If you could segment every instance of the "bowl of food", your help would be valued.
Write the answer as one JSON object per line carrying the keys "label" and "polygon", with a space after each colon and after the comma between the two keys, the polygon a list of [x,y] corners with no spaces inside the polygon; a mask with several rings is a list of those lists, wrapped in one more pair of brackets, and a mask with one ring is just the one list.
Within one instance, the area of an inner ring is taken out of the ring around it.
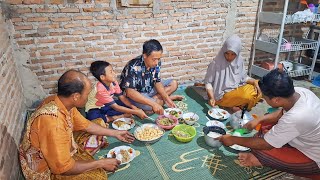
{"label": "bowl of food", "polygon": [[151,123],[145,123],[147,124],[143,124],[135,129],[134,134],[135,138],[140,141],[148,143],[153,143],[157,141],[162,137],[165,132],[162,128],[155,124]]}
{"label": "bowl of food", "polygon": [[183,114],[183,111],[181,109],[177,108],[168,108],[164,110],[164,115],[168,117],[169,116],[173,116],[177,118],[181,118]]}
{"label": "bowl of food", "polygon": [[178,124],[179,124],[179,122],[177,118],[173,116],[169,116],[161,115],[156,119],[156,124],[160,127],[166,130],[170,130],[171,129]]}
{"label": "bowl of food", "polygon": [[172,129],[172,134],[173,134],[177,141],[184,142],[184,143],[187,142],[193,141],[192,140],[196,135],[196,129],[192,126],[184,124],[180,124],[176,126]]}
{"label": "bowl of food", "polygon": [[188,113],[183,114],[183,119],[186,124],[191,125],[195,124],[195,122],[199,120],[199,116],[196,114],[192,112],[188,112]]}
{"label": "bowl of food", "polygon": [[207,127],[204,127],[203,129],[204,135],[204,137],[206,144],[212,147],[220,147],[222,145],[220,141],[215,139],[216,138],[217,138],[221,136],[226,134],[226,132],[223,128],[216,126],[211,126]]}

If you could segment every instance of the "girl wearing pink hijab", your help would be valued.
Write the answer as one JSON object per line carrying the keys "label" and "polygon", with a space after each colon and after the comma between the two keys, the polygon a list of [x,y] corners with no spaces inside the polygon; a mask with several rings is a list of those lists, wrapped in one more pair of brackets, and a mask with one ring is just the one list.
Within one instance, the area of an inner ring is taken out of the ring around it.
{"label": "girl wearing pink hijab", "polygon": [[204,80],[209,100],[208,103],[211,106],[219,105],[220,106],[232,108],[236,111],[245,106],[250,110],[261,98],[261,91],[258,85],[258,81],[248,77],[244,67],[244,63],[243,59],[240,54],[241,48],[241,39],[237,35],[233,35],[226,39],[223,45],[218,54],[214,59],[209,65],[206,73],[205,80]]}

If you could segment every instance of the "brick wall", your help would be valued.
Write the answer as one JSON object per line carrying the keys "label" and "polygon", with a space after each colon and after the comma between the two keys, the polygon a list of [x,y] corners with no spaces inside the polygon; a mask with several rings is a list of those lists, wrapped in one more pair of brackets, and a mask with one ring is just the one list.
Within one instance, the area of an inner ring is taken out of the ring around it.
{"label": "brick wall", "polygon": [[55,0],[7,0],[16,10],[15,16],[12,20],[15,30],[14,38],[20,49],[25,50],[31,55],[27,65],[38,77],[46,93],[54,93],[58,77],[67,69],[75,68],[87,73],[91,62],[95,60],[107,60],[113,64],[118,76],[126,62],[142,52],[142,43],[151,38],[158,39],[164,47],[163,66],[162,77],[172,77],[182,83],[201,81],[204,77],[206,67],[217,53],[226,37],[233,33],[238,34],[244,42],[242,54],[248,62],[253,37],[255,20],[258,0],[230,1],[208,0],[164,0],[154,1],[153,7],[147,8],[132,8],[122,7],[114,0],[98,0],[88,3],[81,0],[74,3],[65,3],[71,1]]}
{"label": "brick wall", "polygon": [[13,58],[13,51],[9,37],[9,33],[8,28],[10,24],[5,22],[5,18],[1,15],[3,14],[2,8],[0,8],[0,76],[0,140],[1,144],[0,149],[0,179],[17,179],[20,175],[17,152],[17,144],[19,144],[20,137],[21,133],[24,123],[23,119],[24,113],[24,100],[21,83],[15,62]]}

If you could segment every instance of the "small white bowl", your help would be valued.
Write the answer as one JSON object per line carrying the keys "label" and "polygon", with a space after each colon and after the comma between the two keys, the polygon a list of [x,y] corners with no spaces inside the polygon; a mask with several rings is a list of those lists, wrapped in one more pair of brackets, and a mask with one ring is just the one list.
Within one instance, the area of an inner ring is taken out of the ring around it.
{"label": "small white bowl", "polygon": [[[186,124],[191,125],[192,125],[197,121],[199,120],[199,116],[196,114],[192,112],[188,112],[188,113],[183,114],[183,118]],[[193,119],[195,120],[192,120]]]}

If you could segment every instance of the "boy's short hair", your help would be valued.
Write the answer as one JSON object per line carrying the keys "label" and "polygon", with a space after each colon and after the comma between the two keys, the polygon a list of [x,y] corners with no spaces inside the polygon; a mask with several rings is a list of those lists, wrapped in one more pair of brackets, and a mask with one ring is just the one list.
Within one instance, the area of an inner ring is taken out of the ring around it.
{"label": "boy's short hair", "polygon": [[90,67],[90,71],[94,77],[100,81],[101,81],[100,76],[102,75],[106,75],[105,68],[109,66],[110,64],[109,62],[103,61],[94,61],[96,62],[92,62]]}
{"label": "boy's short hair", "polygon": [[295,92],[293,82],[289,75],[285,72],[280,70],[278,68],[271,71],[263,77],[262,78],[259,82],[259,86],[263,94],[271,99],[271,98],[276,97],[281,97],[286,98],[291,97],[294,93]]}

